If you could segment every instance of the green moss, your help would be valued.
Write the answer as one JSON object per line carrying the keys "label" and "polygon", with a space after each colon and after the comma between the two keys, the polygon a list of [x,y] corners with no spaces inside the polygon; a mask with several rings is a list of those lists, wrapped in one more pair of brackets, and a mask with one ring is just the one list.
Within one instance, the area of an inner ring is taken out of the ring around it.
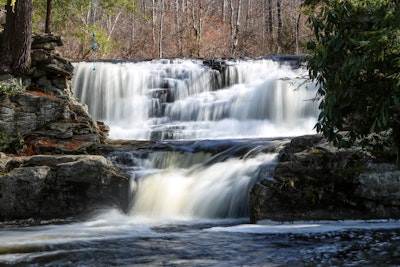
{"label": "green moss", "polygon": [[13,96],[17,95],[25,91],[25,87],[22,84],[20,80],[11,76],[4,77],[6,78],[2,80],[0,76],[0,94],[6,95]]}
{"label": "green moss", "polygon": [[308,187],[308,188],[305,189],[304,193],[306,200],[312,204],[313,205],[315,205],[317,200],[315,194],[312,189]]}
{"label": "green moss", "polygon": [[9,135],[4,132],[0,131],[0,151],[5,152],[13,153],[17,154],[24,150],[26,145],[25,144],[23,136],[19,133],[16,135]]}

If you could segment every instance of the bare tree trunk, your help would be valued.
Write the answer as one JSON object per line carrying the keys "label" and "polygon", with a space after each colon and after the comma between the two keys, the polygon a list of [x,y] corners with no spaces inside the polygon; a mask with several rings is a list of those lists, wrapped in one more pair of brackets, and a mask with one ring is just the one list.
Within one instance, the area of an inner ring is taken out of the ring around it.
{"label": "bare tree trunk", "polygon": [[131,23],[130,32],[130,39],[128,55],[129,57],[133,57],[132,56],[131,54],[134,48],[135,38],[136,27],[135,26],[135,13],[131,13],[130,16]]}
{"label": "bare tree trunk", "polygon": [[273,13],[272,4],[272,0],[268,0],[268,33],[270,34],[270,38],[273,39]]}
{"label": "bare tree trunk", "polygon": [[160,12],[161,12],[159,28],[159,58],[162,58],[163,56],[163,36],[164,18],[164,13],[165,1],[163,0],[161,0],[161,8]]}
{"label": "bare tree trunk", "polygon": [[298,54],[299,54],[299,37],[300,27],[301,13],[299,13],[297,19],[296,23],[295,40],[295,47],[296,45],[295,53]]}
{"label": "bare tree trunk", "polygon": [[277,0],[277,18],[278,22],[277,35],[277,53],[280,54],[282,50],[282,44],[283,28],[281,4],[281,0]]}
{"label": "bare tree trunk", "polygon": [[202,1],[205,1],[203,0],[199,0],[199,16],[198,27],[197,44],[197,56],[200,57],[201,53],[201,42],[202,34],[203,18],[202,20],[203,14],[203,8]]}
{"label": "bare tree trunk", "polygon": [[182,15],[186,12],[185,9],[185,1],[183,0],[181,0],[181,9]]}
{"label": "bare tree trunk", "polygon": [[156,43],[156,37],[155,33],[156,25],[156,5],[155,0],[152,0],[152,36],[154,46]]}
{"label": "bare tree trunk", "polygon": [[[198,52],[199,45],[198,47],[199,37],[199,26],[196,19],[195,12],[195,0],[193,0],[191,1],[192,5],[192,14],[191,12],[192,18],[192,26],[195,38],[195,42],[194,46],[196,47],[192,47],[191,55],[192,57],[195,53],[198,57],[199,51]],[[194,51],[195,50],[197,51]]]}
{"label": "bare tree trunk", "polygon": [[183,53],[182,48],[182,35],[180,31],[180,22],[179,17],[183,14],[179,14],[179,4],[178,0],[175,0],[175,24],[176,38],[178,50],[178,55],[181,56],[182,56]]}
{"label": "bare tree trunk", "polygon": [[142,7],[144,12],[146,13],[147,9],[146,0],[144,1],[142,1]]}
{"label": "bare tree trunk", "polygon": [[45,29],[45,33],[50,33],[51,31],[51,18],[52,14],[51,16],[52,10],[52,0],[47,0],[47,7],[46,14]]}
{"label": "bare tree trunk", "polygon": [[111,19],[111,16],[107,22],[107,33],[108,31],[107,37],[107,41],[110,41],[112,35],[119,21],[119,19],[122,13],[122,10],[118,12],[118,14],[113,16]]}
{"label": "bare tree trunk", "polygon": [[226,18],[226,0],[222,0],[222,21],[225,22]]}
{"label": "bare tree trunk", "polygon": [[234,30],[234,11],[233,0],[230,0],[230,36],[231,40],[233,40]]}
{"label": "bare tree trunk", "polygon": [[182,5],[183,17],[186,19],[182,19],[182,24],[184,24],[182,28],[183,29],[182,36],[182,40],[183,44],[182,46],[183,52],[186,56],[191,55],[190,49],[191,45],[190,44],[192,36],[191,25],[191,19],[189,7],[189,0],[182,0]]}
{"label": "bare tree trunk", "polygon": [[246,23],[245,25],[247,26],[245,26],[247,30],[249,28],[250,14],[250,10],[252,9],[251,6],[252,5],[251,0],[247,0],[246,11],[247,11],[246,14]]}
{"label": "bare tree trunk", "polygon": [[32,27],[33,5],[32,0],[17,0],[14,7],[11,6],[11,0],[8,0],[6,7],[6,22],[1,44],[0,65],[0,73],[6,73],[21,74],[26,73],[30,65],[30,57],[32,37]]}
{"label": "bare tree trunk", "polygon": [[240,27],[240,23],[241,5],[241,0],[238,0],[238,5],[237,9],[236,20],[235,31],[233,37],[232,48],[231,52],[232,56],[235,56],[235,53],[236,51],[239,38]]}

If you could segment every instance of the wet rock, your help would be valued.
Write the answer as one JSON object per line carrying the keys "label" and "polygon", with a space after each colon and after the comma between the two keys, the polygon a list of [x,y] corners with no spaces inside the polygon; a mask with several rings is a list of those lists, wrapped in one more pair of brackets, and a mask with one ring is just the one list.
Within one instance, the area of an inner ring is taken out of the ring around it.
{"label": "wet rock", "polygon": [[111,207],[118,208],[125,211],[128,207],[128,200],[129,178],[116,166],[102,156],[87,156],[83,155],[75,156],[47,156],[42,155],[30,157],[1,158],[2,175],[0,177],[0,220],[11,220],[32,218],[37,219],[44,219],[63,218],[85,214],[97,209]]}
{"label": "wet rock", "polygon": [[366,168],[368,159],[361,151],[353,150],[340,150],[333,147],[321,136],[307,136],[294,138],[280,153],[279,162],[274,170],[273,179],[263,179],[250,190],[250,218],[252,222],[268,219],[282,221],[306,220],[345,219],[400,218],[400,173],[396,171],[371,171]]}
{"label": "wet rock", "polygon": [[[395,165],[378,164],[368,165],[362,174],[357,177],[357,181],[359,185],[354,193],[364,200],[364,204],[371,213],[378,214],[383,217],[388,218],[398,218],[400,213],[400,172]],[[385,169],[381,169],[383,165]]]}

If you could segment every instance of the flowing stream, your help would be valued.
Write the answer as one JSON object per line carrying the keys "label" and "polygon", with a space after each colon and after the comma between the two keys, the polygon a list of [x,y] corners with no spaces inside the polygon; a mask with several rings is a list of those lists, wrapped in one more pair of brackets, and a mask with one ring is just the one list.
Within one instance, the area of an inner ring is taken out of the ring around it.
{"label": "flowing stream", "polygon": [[77,98],[88,105],[90,113],[99,120],[105,121],[111,128],[110,137],[115,139],[154,140],[247,138],[294,136],[313,132],[313,128],[317,114],[317,103],[312,101],[315,97],[315,87],[304,79],[306,72],[302,68],[294,69],[290,66],[274,60],[232,61],[224,61],[220,71],[205,65],[200,60],[158,60],[149,62],[129,63],[96,63],[96,70],[93,70],[93,63],[80,63],[76,65],[73,87]]}
{"label": "flowing stream", "polygon": [[156,142],[146,146],[120,148],[109,154],[109,158],[127,171],[131,176],[130,188],[131,206],[127,215],[117,210],[96,211],[81,219],[44,222],[40,225],[3,224],[0,228],[0,266],[398,266],[400,262],[400,226],[397,220],[358,221],[280,222],[265,221],[252,225],[248,224],[248,191],[259,179],[271,179],[279,149],[294,136],[312,133],[318,112],[314,86],[305,79],[306,72],[303,68],[293,67],[294,63],[277,59],[204,61],[183,60],[159,60],[139,62],[118,62],[76,63],[73,84],[75,96],[88,105],[89,112],[98,120],[104,121],[111,127],[110,139],[152,140]]}

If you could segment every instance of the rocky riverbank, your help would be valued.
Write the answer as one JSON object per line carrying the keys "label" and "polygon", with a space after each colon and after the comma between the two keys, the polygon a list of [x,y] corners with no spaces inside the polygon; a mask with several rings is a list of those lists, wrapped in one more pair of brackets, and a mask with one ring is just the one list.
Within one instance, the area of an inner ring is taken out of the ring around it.
{"label": "rocky riverbank", "polygon": [[73,65],[59,55],[55,49],[62,44],[61,38],[50,34],[39,35],[34,34],[32,46],[32,62],[29,74],[23,77],[14,77],[10,75],[0,75],[0,148],[4,153],[0,153],[0,221],[22,219],[46,219],[63,218],[88,213],[94,209],[113,206],[126,211],[128,204],[129,179],[122,170],[104,157],[90,155],[99,146],[103,146],[109,130],[107,126],[92,119],[86,106],[72,96],[71,83]]}
{"label": "rocky riverbank", "polygon": [[32,219],[44,219],[65,218],[91,212],[99,208],[112,207],[127,211],[129,204],[128,190],[129,186],[129,177],[123,174],[119,168],[102,156],[88,155],[42,155],[14,157],[1,154],[0,163],[0,170],[2,174],[0,178],[0,220]]}
{"label": "rocky riverbank", "polygon": [[[147,145],[153,142],[115,141],[105,144],[109,128],[102,123],[92,119],[86,106],[72,96],[71,81],[73,68],[71,63],[61,57],[54,48],[63,44],[61,38],[50,34],[34,35],[32,47],[32,65],[29,76],[21,77],[14,77],[10,75],[0,75],[0,150],[5,153],[0,153],[0,221],[32,218],[40,220],[62,218],[84,214],[99,208],[114,207],[127,211],[129,204],[129,178],[122,169],[100,154],[107,154],[117,147]],[[400,218],[400,171],[393,165],[371,164],[371,157],[359,150],[339,150],[333,147],[319,135],[296,137],[280,152],[279,161],[274,170],[272,180],[269,173],[249,191],[250,220],[254,222],[265,220],[292,221],[296,220]],[[167,149],[158,145],[158,149]],[[157,144],[151,149],[157,149]]]}
{"label": "rocky riverbank", "polygon": [[373,164],[368,155],[359,150],[336,149],[319,135],[296,137],[280,152],[279,161],[274,171],[273,179],[267,178],[263,179],[252,188],[250,194],[250,221],[255,222],[262,220],[292,221],[299,220],[332,220],[355,219],[380,219],[385,218],[400,219],[400,172],[394,165],[386,164]]}
{"label": "rocky riverbank", "polygon": [[55,48],[63,44],[61,38],[50,34],[44,35],[34,35],[32,46],[32,62],[29,75],[22,77],[14,77],[10,75],[0,75],[0,131],[2,136],[1,145],[4,150],[22,155],[47,154],[78,154],[89,153],[94,144],[102,143],[106,139],[109,128],[102,123],[94,121],[88,112],[87,106],[81,103],[72,96],[71,83],[73,68],[70,62],[64,59],[56,52]]}

